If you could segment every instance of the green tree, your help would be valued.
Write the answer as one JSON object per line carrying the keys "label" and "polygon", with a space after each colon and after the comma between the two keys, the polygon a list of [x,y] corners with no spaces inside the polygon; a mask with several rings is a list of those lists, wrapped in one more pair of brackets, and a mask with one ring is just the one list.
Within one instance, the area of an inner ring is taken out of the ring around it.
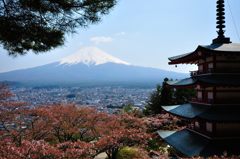
{"label": "green tree", "polygon": [[150,98],[144,111],[144,114],[147,115],[154,114],[158,114],[162,112],[162,106],[172,105],[173,103],[173,92],[171,88],[167,85],[168,79],[169,78],[165,78],[162,84],[162,86],[158,85],[157,85],[156,89],[150,96]]}
{"label": "green tree", "polygon": [[162,84],[161,95],[161,105],[163,106],[172,105],[173,103],[173,92],[172,90],[167,83],[169,81],[168,78],[165,78]]}
{"label": "green tree", "polygon": [[151,94],[144,111],[143,112],[145,115],[158,114],[162,112],[162,107],[160,106],[165,106],[182,104],[187,103],[194,97],[196,93],[194,90],[194,89],[189,88],[189,89],[182,88],[178,88],[173,90],[167,83],[169,81],[168,78],[165,78],[162,84],[162,86],[158,85],[157,86],[155,91]]}
{"label": "green tree", "polygon": [[124,106],[123,107],[122,112],[125,113],[132,113],[135,109],[133,105],[132,104],[128,104]]}
{"label": "green tree", "polygon": [[156,90],[151,94],[149,99],[147,103],[147,106],[145,107],[144,114],[147,115],[153,114],[157,114],[162,112],[161,103],[161,90],[162,90],[160,85],[157,85]]}
{"label": "green tree", "polygon": [[179,88],[175,90],[174,93],[175,103],[178,104],[182,104],[187,103],[195,96],[196,92],[195,93],[194,89],[188,88],[190,89],[183,88]]}
{"label": "green tree", "polygon": [[27,53],[28,51],[32,51],[36,53],[48,51],[64,44],[64,35],[67,33],[74,33],[77,26],[78,27],[86,27],[92,24],[99,22],[101,20],[101,16],[109,13],[109,10],[115,5],[117,0],[0,0],[0,42],[3,46],[9,53],[9,55],[19,55]]}

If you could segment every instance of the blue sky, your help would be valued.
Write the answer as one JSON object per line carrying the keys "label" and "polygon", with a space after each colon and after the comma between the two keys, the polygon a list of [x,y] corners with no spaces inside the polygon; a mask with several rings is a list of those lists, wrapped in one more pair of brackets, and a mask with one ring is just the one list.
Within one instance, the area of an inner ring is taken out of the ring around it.
{"label": "blue sky", "polygon": [[[68,55],[72,54],[82,47],[87,46],[94,46],[99,48],[110,54],[135,65],[146,66],[181,72],[187,72],[194,67],[190,66],[181,65],[177,68],[168,65],[168,57],[173,56],[192,51],[200,44],[205,45],[211,43],[212,39],[217,36],[215,27],[216,25],[215,15],[216,0],[129,0],[119,0],[118,4],[114,8],[109,15],[105,16],[99,24],[93,25],[86,29],[78,29],[77,34],[67,35],[65,45],[49,52],[37,55],[30,53],[24,56],[10,57],[7,55],[6,51],[0,48],[0,72],[42,65],[56,61]],[[233,42],[239,42],[240,40],[237,34],[240,30],[240,1],[238,0],[225,0],[226,2],[226,35],[230,37]],[[230,12],[230,7],[236,23],[237,29],[236,29]],[[227,5],[227,1],[231,7]]]}

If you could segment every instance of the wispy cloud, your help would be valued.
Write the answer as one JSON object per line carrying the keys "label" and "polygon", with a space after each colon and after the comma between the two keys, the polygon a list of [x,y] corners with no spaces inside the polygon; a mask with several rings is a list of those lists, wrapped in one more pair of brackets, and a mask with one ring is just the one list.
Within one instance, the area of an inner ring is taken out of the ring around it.
{"label": "wispy cloud", "polygon": [[113,41],[113,38],[111,37],[100,36],[98,37],[94,37],[90,38],[90,41],[96,44],[107,43],[109,43]]}

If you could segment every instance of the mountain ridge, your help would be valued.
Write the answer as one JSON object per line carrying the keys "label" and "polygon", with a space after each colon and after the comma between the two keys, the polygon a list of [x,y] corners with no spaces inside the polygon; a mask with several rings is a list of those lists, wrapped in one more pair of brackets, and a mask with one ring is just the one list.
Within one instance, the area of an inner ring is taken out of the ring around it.
{"label": "mountain ridge", "polygon": [[[4,81],[19,82],[26,85],[34,85],[38,86],[45,85],[82,85],[80,86],[89,85],[113,85],[111,84],[119,85],[123,84],[132,85],[150,85],[154,86],[162,82],[165,77],[176,79],[184,78],[187,76],[186,74],[173,72],[155,68],[136,66],[130,64],[126,62],[107,54],[99,49],[91,49],[87,48],[88,53],[85,53],[86,57],[82,59],[77,58],[72,61],[61,64],[62,60],[52,63],[44,65],[31,68],[16,70],[4,73],[0,73],[0,81]],[[79,55],[83,51],[79,51],[81,52],[74,55]],[[88,56],[89,52],[91,56]],[[82,57],[81,55],[78,57]]]}

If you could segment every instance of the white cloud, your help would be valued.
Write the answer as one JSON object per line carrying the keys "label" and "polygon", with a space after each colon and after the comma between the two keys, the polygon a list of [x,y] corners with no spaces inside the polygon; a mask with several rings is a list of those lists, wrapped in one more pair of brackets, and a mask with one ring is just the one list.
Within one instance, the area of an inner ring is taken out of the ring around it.
{"label": "white cloud", "polygon": [[105,43],[109,43],[113,41],[113,38],[109,37],[101,36],[97,37],[94,37],[90,38],[90,41],[96,44]]}

